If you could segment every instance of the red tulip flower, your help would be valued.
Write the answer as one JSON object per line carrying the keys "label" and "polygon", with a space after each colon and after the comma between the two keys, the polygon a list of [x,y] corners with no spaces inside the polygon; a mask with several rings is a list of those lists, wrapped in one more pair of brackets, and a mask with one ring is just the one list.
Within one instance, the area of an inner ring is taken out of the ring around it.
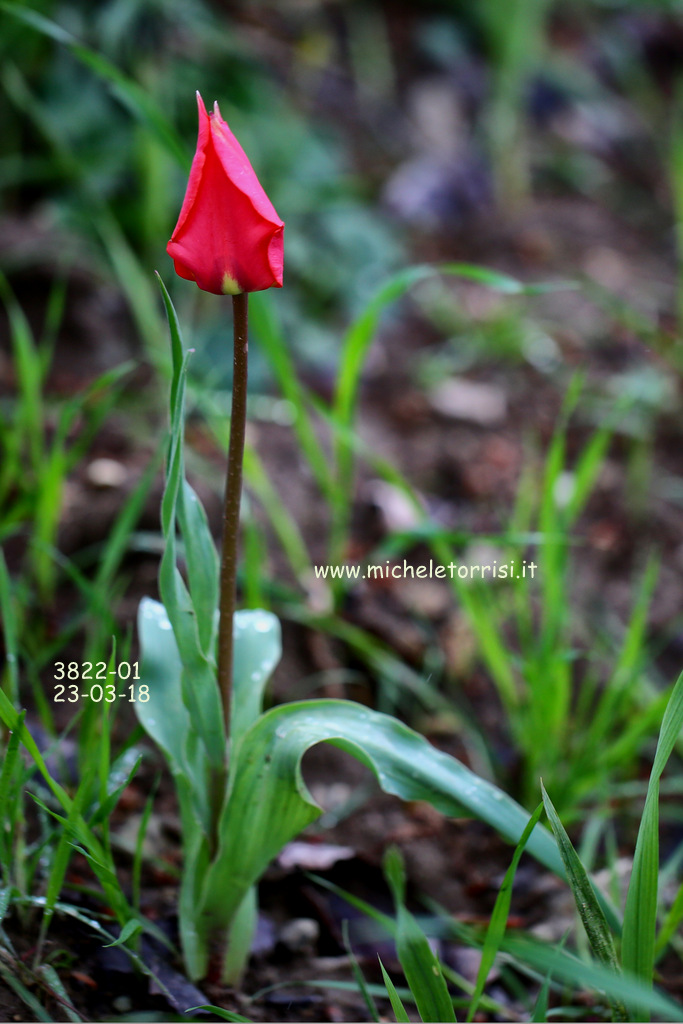
{"label": "red tulip flower", "polygon": [[197,92],[199,115],[198,141],[186,193],[177,224],[167,248],[179,276],[196,282],[200,289],[217,294],[236,294],[282,286],[283,264],[283,223],[263,190],[245,153],[221,115],[216,102],[212,113],[208,114],[201,97]]}

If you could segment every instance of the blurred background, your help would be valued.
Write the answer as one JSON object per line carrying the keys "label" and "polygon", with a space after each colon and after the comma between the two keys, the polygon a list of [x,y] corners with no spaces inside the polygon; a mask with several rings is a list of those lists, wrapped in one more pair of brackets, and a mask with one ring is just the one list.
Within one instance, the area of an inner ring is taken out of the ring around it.
{"label": "blurred background", "polygon": [[[231,360],[229,305],[176,279],[164,250],[180,208],[196,138],[195,89],[220,106],[286,226],[285,288],[253,299],[250,426],[242,600],[273,606],[287,621],[287,667],[278,678],[279,696],[345,692],[456,738],[456,749],[480,770],[507,780],[528,802],[539,761],[527,751],[510,686],[551,678],[567,691],[555,725],[573,708],[572,688],[590,680],[587,715],[600,685],[618,668],[622,720],[650,704],[680,663],[683,583],[683,495],[680,404],[683,210],[683,5],[675,0],[521,0],[201,2],[197,0],[1,3],[0,391],[0,534],[16,590],[22,653],[47,723],[51,722],[38,685],[55,653],[94,649],[113,633],[130,637],[140,594],[154,593],[160,541],[158,518],[169,371],[168,333],[153,272],[159,270],[174,298],[192,357],[188,431],[190,473],[218,531]],[[548,561],[535,586],[450,588],[411,580],[322,585],[313,566],[344,560],[428,559],[436,541],[463,563],[535,555],[544,536]],[[326,479],[325,461],[340,444],[346,470],[334,486]],[[561,782],[569,809],[591,785],[585,778]],[[400,277],[408,266],[457,264],[449,273]],[[645,724],[622,761],[634,775]],[[347,395],[339,400],[339,365],[347,366]]]}

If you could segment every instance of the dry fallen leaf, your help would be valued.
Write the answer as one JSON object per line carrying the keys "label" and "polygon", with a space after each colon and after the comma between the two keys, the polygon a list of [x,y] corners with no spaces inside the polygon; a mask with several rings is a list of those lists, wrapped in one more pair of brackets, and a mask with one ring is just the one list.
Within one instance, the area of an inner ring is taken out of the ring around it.
{"label": "dry fallen leaf", "polygon": [[507,413],[507,399],[502,389],[494,385],[470,381],[463,378],[451,377],[432,388],[429,394],[429,401],[434,410],[447,417],[466,421],[485,427],[497,426],[505,420]]}

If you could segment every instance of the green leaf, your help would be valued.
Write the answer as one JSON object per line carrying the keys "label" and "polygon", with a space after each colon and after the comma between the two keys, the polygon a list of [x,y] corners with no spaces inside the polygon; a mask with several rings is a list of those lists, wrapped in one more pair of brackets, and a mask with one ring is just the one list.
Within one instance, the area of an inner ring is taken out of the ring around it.
{"label": "green leaf", "polygon": [[405,875],[403,862],[399,850],[392,846],[385,854],[384,865],[385,875],[393,894],[397,916],[396,943],[398,957],[421,1018],[422,1022],[456,1022],[452,1003],[439,961],[433,952],[426,937],[414,917],[405,907]]}
{"label": "green leaf", "polygon": [[19,678],[17,628],[16,605],[13,597],[11,581],[3,553],[0,550],[0,611],[3,624],[2,630],[6,655],[5,654],[8,695],[13,704],[17,705],[19,698]]}
{"label": "green leaf", "polygon": [[233,622],[234,640],[233,703],[231,733],[231,743],[234,748],[241,737],[254,723],[262,713],[265,689],[272,673],[281,658],[282,647],[280,622],[274,614],[260,609],[236,611]]}
{"label": "green leaf", "polygon": [[341,926],[343,942],[351,967],[355,981],[366,1005],[369,1017],[375,1024],[380,1024],[380,1016],[371,992],[352,948],[349,937],[348,920],[344,918]]}
{"label": "green leaf", "polygon": [[129,111],[152,132],[174,157],[181,167],[187,168],[187,155],[185,146],[169,122],[151,98],[149,92],[129,77],[97,51],[84,45],[63,27],[35,10],[15,2],[1,2],[0,9],[18,19],[30,27],[71,50],[75,57],[88,67],[111,88],[112,92]]}
{"label": "green leaf", "polygon": [[378,959],[380,966],[385,986],[398,1024],[406,1024],[410,1019],[397,991],[381,960],[378,955]]}
{"label": "green leaf", "polygon": [[[205,750],[193,728],[190,714],[182,699],[182,679],[183,668],[170,621],[162,604],[145,597],[139,606],[138,631],[141,647],[141,678],[149,687],[149,701],[137,700],[134,705],[138,720],[164,753],[175,780],[180,806],[184,846],[184,863],[179,912],[183,950],[188,968],[193,977],[200,977],[204,970],[207,948],[203,933],[196,928],[197,911],[202,885],[209,862],[210,811],[208,787],[209,765]],[[236,613],[234,620],[234,657],[233,728],[235,738],[249,729],[261,711],[266,683],[281,654],[280,624],[275,615],[261,610],[244,610]],[[248,886],[243,895],[246,902],[249,898]],[[244,902],[244,913],[248,915],[248,903]]]}
{"label": "green leaf", "polygon": [[219,1017],[220,1019],[232,1022],[244,1022],[244,1024],[250,1024],[251,1019],[224,1009],[220,1007],[209,1004],[202,1004],[200,1005],[187,1008],[186,1013],[197,1011],[205,1011]]}
{"label": "green leaf", "polygon": [[209,526],[205,511],[192,487],[185,480],[178,496],[178,520],[183,538],[191,599],[196,620],[200,647],[209,661],[215,648],[218,621],[214,611],[218,607],[219,585],[219,562],[217,550]]}
{"label": "green leaf", "polygon": [[655,955],[658,957],[664,950],[672,938],[676,933],[683,920],[683,883],[681,883],[673,903],[668,911],[658,936],[655,948]]}
{"label": "green leaf", "polygon": [[[203,510],[186,484],[183,453],[185,384],[190,353],[183,354],[183,345],[177,315],[164,284],[158,277],[166,309],[171,337],[173,376],[171,391],[171,435],[161,516],[165,545],[159,573],[159,583],[162,600],[171,624],[183,668],[181,679],[182,700],[190,715],[193,730],[203,742],[210,764],[220,771],[224,765],[226,741],[220,695],[216,680],[215,647],[215,611],[218,591],[217,558]],[[189,591],[177,567],[176,520],[180,525],[185,543],[188,566]]]}
{"label": "green leaf", "polygon": [[[563,860],[578,912],[584,926],[593,954],[601,964],[619,974],[620,972],[614,941],[607,924],[605,917],[586,872],[542,783],[541,784],[543,803]],[[622,1003],[612,1001],[613,1020],[627,1021],[626,1010]]]}
{"label": "green leaf", "polygon": [[138,920],[130,919],[123,927],[118,938],[107,944],[105,948],[123,945],[143,927]]}
{"label": "green leaf", "polygon": [[81,778],[67,817],[65,826],[60,833],[60,837],[53,855],[47,885],[45,891],[45,903],[39,938],[38,948],[41,949],[58,900],[73,852],[73,837],[77,832],[77,822],[82,812],[82,808],[90,790],[95,767],[91,764]]}
{"label": "green leaf", "polygon": [[33,1013],[36,1021],[45,1022],[52,1022],[53,1018],[45,1011],[33,994],[27,989],[19,979],[15,977],[12,971],[0,959],[0,979],[2,979],[7,987],[11,989],[26,1005]]}
{"label": "green leaf", "polygon": [[[213,932],[225,932],[246,890],[258,880],[271,860],[289,840],[321,814],[301,778],[301,760],[307,749],[326,740],[351,754],[373,771],[382,789],[405,800],[424,800],[445,814],[459,816],[470,814],[487,822],[514,843],[518,841],[530,817],[514,800],[454,759],[432,747],[426,739],[393,718],[348,701],[318,700],[291,703],[269,710],[249,729],[233,752],[233,783],[220,820],[218,853],[205,876],[198,916],[207,936]],[[537,825],[529,839],[529,851],[551,870],[563,874],[562,862],[549,832]]]}
{"label": "green leaf", "polygon": [[317,437],[312,421],[307,409],[306,392],[298,377],[289,346],[276,317],[274,307],[270,296],[262,292],[252,294],[250,300],[250,322],[256,330],[259,348],[265,355],[278,382],[284,397],[290,403],[294,419],[293,425],[300,447],[306,458],[323,495],[329,499],[332,492],[332,484],[329,462],[324,449]]}
{"label": "green leaf", "polygon": [[[559,980],[577,990],[582,988],[593,989],[606,993],[611,999],[620,1001],[628,1005],[641,1005],[654,1012],[662,1019],[680,1022],[683,1018],[683,1006],[635,978],[626,974],[618,975],[613,970],[595,962],[583,960],[558,946],[550,946],[528,938],[508,935],[505,939],[502,947],[505,952],[543,974],[552,973],[555,980]],[[631,1021],[643,1020],[643,1016],[631,1016]]]}
{"label": "green leaf", "polygon": [[[389,305],[403,296],[419,282],[443,275],[476,282],[506,294],[516,295],[531,294],[568,287],[567,283],[526,285],[507,275],[482,267],[465,263],[449,263],[438,265],[417,265],[403,269],[383,283],[347,332],[343,342],[332,414],[342,428],[350,428],[353,422],[362,372],[369,349],[375,337],[382,314]],[[339,435],[335,445],[337,476],[332,504],[333,524],[330,560],[333,564],[341,563],[345,532],[348,521],[349,497],[353,472],[353,459],[352,446]]]}
{"label": "green leaf", "polygon": [[[141,678],[149,687],[150,698],[147,702],[135,701],[135,710],[140,723],[163,751],[174,775],[181,776],[190,784],[193,800],[197,801],[199,816],[208,834],[208,805],[205,788],[206,759],[194,739],[190,714],[181,699],[182,665],[170,622],[162,603],[144,597],[139,605],[138,630],[141,647]],[[261,610],[243,610],[234,613],[234,638],[233,743],[255,722],[262,710],[265,687],[281,655],[281,630],[279,620],[271,613]]]}
{"label": "green leaf", "polygon": [[205,782],[208,765],[204,749],[197,741],[191,722],[190,713],[183,702],[181,683],[182,665],[170,621],[163,604],[144,597],[138,611],[138,632],[141,648],[141,679],[149,688],[149,701],[136,700],[134,707],[138,719],[148,734],[163,751],[173,775],[182,778],[189,788],[199,826],[208,834],[209,822],[209,808]]}
{"label": "green leaf", "polygon": [[248,443],[245,447],[243,470],[245,482],[251,492],[259,501],[265,512],[297,579],[304,580],[313,573],[309,556],[302,534],[294,518],[285,507],[271,481],[260,458]]}
{"label": "green leaf", "polygon": [[532,831],[538,822],[542,812],[542,805],[539,805],[529,820],[515,849],[511,863],[506,873],[494,906],[482,951],[482,956],[468,1013],[467,1022],[472,1021],[478,1008],[490,970],[491,970],[505,933],[511,903],[514,880],[518,865]]}
{"label": "green leaf", "polygon": [[[683,727],[683,673],[675,685],[665,711],[647,791],[645,805],[639,829],[624,915],[622,951],[623,969],[651,985],[654,970],[659,862],[659,784],[662,773]],[[640,1013],[640,1007],[632,1007],[633,1011]]]}
{"label": "green leaf", "polygon": [[37,972],[51,995],[58,1000],[67,1019],[75,1024],[79,1024],[84,1019],[78,1012],[74,1006],[59,976],[54,968],[50,964],[44,963],[39,967]]}

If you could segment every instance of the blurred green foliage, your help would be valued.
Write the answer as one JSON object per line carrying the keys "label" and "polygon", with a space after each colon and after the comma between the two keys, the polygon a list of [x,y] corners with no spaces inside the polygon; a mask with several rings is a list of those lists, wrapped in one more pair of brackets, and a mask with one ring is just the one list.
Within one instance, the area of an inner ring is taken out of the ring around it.
{"label": "blurred green foliage", "polygon": [[[196,137],[195,91],[199,89],[210,103],[216,97],[276,207],[286,222],[286,291],[282,295],[282,314],[294,347],[309,360],[328,366],[333,359],[335,329],[359,307],[386,273],[402,261],[396,234],[368,201],[367,188],[350,172],[342,142],[329,125],[315,125],[298,110],[285,87],[286,68],[255,53],[243,24],[197,0],[113,0],[97,4],[44,2],[21,6],[24,18],[12,17],[6,4],[1,13],[0,57],[5,98],[0,116],[2,213],[36,217],[76,239],[68,257],[106,276],[125,276],[110,239],[93,216],[93,201],[110,216],[146,275],[166,265],[165,244],[177,218]],[[204,310],[194,340],[200,351],[207,346],[206,366],[215,365],[215,346],[223,344],[223,326]],[[153,111],[155,132],[145,121],[148,106]],[[109,77],[112,66],[128,84]],[[4,254],[8,272],[17,258]]]}

